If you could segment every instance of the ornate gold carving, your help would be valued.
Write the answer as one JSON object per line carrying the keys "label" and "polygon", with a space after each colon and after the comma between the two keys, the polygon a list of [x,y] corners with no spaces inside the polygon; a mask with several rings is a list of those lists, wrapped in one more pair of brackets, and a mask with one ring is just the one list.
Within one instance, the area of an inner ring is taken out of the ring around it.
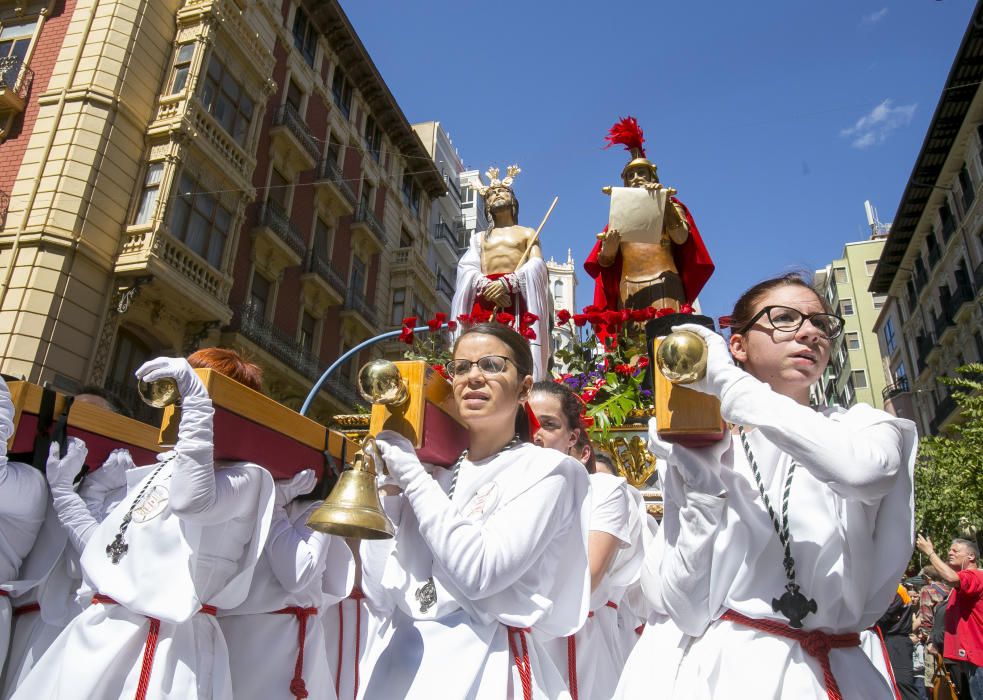
{"label": "ornate gold carving", "polygon": [[620,474],[624,476],[630,485],[642,489],[656,472],[656,458],[649,453],[644,439],[638,435],[634,435],[629,438],[623,436],[611,437],[600,445],[612,454]]}

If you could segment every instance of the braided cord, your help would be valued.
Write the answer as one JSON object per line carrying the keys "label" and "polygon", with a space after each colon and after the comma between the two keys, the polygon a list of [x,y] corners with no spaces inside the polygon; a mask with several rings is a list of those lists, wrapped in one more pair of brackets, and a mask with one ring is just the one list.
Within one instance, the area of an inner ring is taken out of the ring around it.
{"label": "braided cord", "polygon": [[776,515],[770,499],[765,491],[760,473],[743,427],[741,425],[739,432],[742,444],[760,494],[777,535],[783,547],[784,553],[783,563],[787,580],[794,585],[796,577],[795,562],[791,552],[790,543],[788,510],[791,487],[796,466],[796,462],[792,461],[785,482],[782,494],[781,513],[781,521]]}

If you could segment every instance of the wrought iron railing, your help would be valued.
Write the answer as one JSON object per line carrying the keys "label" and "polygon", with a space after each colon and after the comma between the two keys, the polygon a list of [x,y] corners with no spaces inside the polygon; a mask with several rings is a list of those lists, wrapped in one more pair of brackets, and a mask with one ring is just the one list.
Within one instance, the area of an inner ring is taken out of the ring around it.
{"label": "wrought iron railing", "polygon": [[133,418],[149,425],[160,426],[163,415],[163,409],[158,409],[149,405],[142,400],[137,390],[137,381],[135,377],[131,377],[127,382],[119,382],[109,379],[104,382],[104,388],[123,404]]}
{"label": "wrought iron railing", "polygon": [[306,268],[308,272],[316,274],[330,284],[334,289],[342,294],[346,293],[346,285],[340,274],[336,272],[328,260],[324,260],[312,253],[309,258]]}
{"label": "wrought iron railing", "polygon": [[0,57],[0,90],[9,90],[22,100],[26,98],[34,78],[34,72],[21,58],[13,56]]}
{"label": "wrought iron railing", "polygon": [[9,207],[9,195],[4,191],[0,189],[0,229],[4,228]]}
{"label": "wrought iron railing", "polygon": [[294,136],[306,151],[316,162],[320,160],[320,150],[316,141],[307,125],[294,107],[287,102],[276,111],[274,118],[274,126],[285,126]]}
{"label": "wrought iron railing", "polygon": [[309,379],[314,380],[320,376],[321,368],[318,358],[312,353],[308,351],[293,337],[265,318],[262,312],[250,303],[236,309],[238,313],[238,330],[245,336],[274,357]]}
{"label": "wrought iron railing", "polygon": [[330,181],[334,184],[341,190],[344,197],[354,206],[356,201],[356,197],[354,192],[345,180],[342,172],[332,156],[329,155],[324,158],[318,172],[318,179]]}
{"label": "wrought iron railing", "polygon": [[898,379],[893,383],[884,388],[882,392],[882,399],[886,401],[901,394],[910,392],[910,386],[907,377],[903,377]]}
{"label": "wrought iron railing", "polygon": [[360,203],[357,209],[354,218],[354,222],[365,224],[377,238],[380,244],[383,244],[385,240],[385,233],[382,225],[371,210],[364,203]]}
{"label": "wrought iron railing", "polygon": [[295,252],[300,256],[304,255],[306,248],[303,238],[299,230],[294,226],[285,210],[274,200],[267,200],[261,207],[259,218],[260,223],[271,230]]}
{"label": "wrought iron railing", "polygon": [[963,305],[973,301],[975,296],[972,291],[967,285],[962,285],[957,287],[956,291],[952,295],[947,306],[946,313],[953,319]]}
{"label": "wrought iron railing", "polygon": [[378,326],[378,314],[361,295],[357,295],[350,291],[345,300],[345,310],[354,311],[358,313],[372,326]]}

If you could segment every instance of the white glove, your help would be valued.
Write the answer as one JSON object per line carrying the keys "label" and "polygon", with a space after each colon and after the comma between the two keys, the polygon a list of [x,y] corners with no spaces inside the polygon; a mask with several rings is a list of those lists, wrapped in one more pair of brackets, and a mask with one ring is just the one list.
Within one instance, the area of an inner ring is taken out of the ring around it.
{"label": "white glove", "polygon": [[102,513],[104,509],[104,503],[108,494],[126,488],[126,471],[135,467],[131,454],[126,448],[119,448],[112,451],[100,468],[87,474],[83,480],[78,493],[93,514]]}
{"label": "white glove", "polygon": [[189,363],[183,358],[158,357],[143,364],[135,373],[137,379],[150,383],[167,378],[174,379],[182,398],[208,398],[208,392]]}
{"label": "white glove", "polygon": [[14,407],[11,400],[9,388],[4,380],[0,377],[0,456],[6,457],[7,449],[7,442],[14,433],[14,426],[13,422],[14,414]]}
{"label": "white glove", "polygon": [[282,508],[300,495],[308,493],[316,486],[317,478],[314,469],[305,469],[289,479],[276,480],[274,483],[275,487],[275,507]]}
{"label": "white glove", "polygon": [[696,382],[684,385],[687,388],[720,398],[729,386],[747,374],[735,365],[727,343],[721,335],[702,326],[695,324],[683,324],[672,328],[673,331],[691,331],[701,336],[707,344],[708,350],[707,368],[705,376]]}
{"label": "white glove", "polygon": [[87,448],[84,442],[77,438],[69,438],[65,457],[60,457],[60,445],[54,441],[49,448],[49,455],[46,465],[46,476],[53,495],[57,495],[74,492],[74,479],[81,472],[87,453]]}
{"label": "white glove", "polygon": [[732,442],[728,434],[723,439],[705,447],[691,448],[659,439],[657,432],[657,419],[651,418],[649,424],[649,432],[648,447],[650,452],[659,459],[664,459],[670,469],[675,469],[690,490],[714,496],[726,495],[726,487],[720,476],[723,455],[731,446]]}
{"label": "white glove", "polygon": [[376,436],[375,441],[378,450],[377,469],[381,469],[383,462],[385,467],[401,488],[405,489],[412,478],[421,473],[426,474],[425,470],[417,455],[411,442],[405,437],[398,433],[388,430],[383,430]]}

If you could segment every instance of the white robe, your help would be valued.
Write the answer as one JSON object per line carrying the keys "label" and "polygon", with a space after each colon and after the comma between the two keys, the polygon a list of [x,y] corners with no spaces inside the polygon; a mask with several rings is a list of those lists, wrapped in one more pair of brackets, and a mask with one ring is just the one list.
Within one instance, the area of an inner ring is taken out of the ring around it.
{"label": "white robe", "polygon": [[236,700],[292,700],[295,696],[291,692],[298,652],[300,622],[296,614],[274,613],[287,607],[312,608],[318,611],[306,617],[302,678],[311,698],[334,700],[334,660],[325,654],[324,630],[321,617],[326,606],[334,605],[350,591],[354,578],[354,557],[343,539],[312,531],[306,527],[307,519],[320,502],[294,500],[275,512],[269,540],[255,570],[247,599],[233,610],[219,612],[219,623],[228,645],[233,691]]}
{"label": "white robe", "polygon": [[[269,531],[274,499],[272,478],[266,470],[249,463],[212,463],[211,400],[189,397],[185,399],[176,451],[160,456],[166,462],[155,477],[156,464],[128,472],[128,496],[91,532],[81,558],[86,592],[110,597],[119,604],[95,603],[87,606],[64,630],[14,694],[14,700],[72,700],[131,697],[136,693],[153,618],[159,621],[158,640],[150,674],[148,700],[232,699],[227,647],[215,617],[202,611],[204,605],[233,609],[244,600]],[[105,553],[131,506],[152,478],[153,482],[126,531],[127,555],[114,565]]]}
{"label": "white robe", "polygon": [[[395,542],[363,542],[362,551],[380,548],[383,556],[363,556],[363,583],[370,598],[389,602],[391,636],[368,673],[364,697],[368,700],[399,698],[445,698],[459,700],[498,700],[523,697],[520,674],[510,649],[510,636],[520,656],[525,643],[531,669],[531,693],[534,698],[567,698],[566,683],[541,646],[544,639],[565,636],[579,629],[588,612],[589,592],[586,545],[589,510],[587,474],[580,463],[556,451],[525,444],[479,462],[463,461],[453,499],[446,498],[452,474],[444,469],[414,477],[391,513],[397,529]],[[436,589],[436,603],[423,612],[416,593],[432,575]],[[532,629],[523,633],[509,632],[509,628]]]}
{"label": "white robe", "polygon": [[639,540],[641,525],[624,478],[604,473],[590,474],[591,500],[590,532],[604,532],[618,539],[618,549],[603,579],[591,594],[589,615],[580,630],[570,637],[550,640],[546,646],[555,664],[567,678],[571,696],[576,682],[577,696],[583,700],[610,698],[616,688],[623,664],[622,643],[618,627],[618,615],[623,595],[629,584],[637,579],[641,566],[641,548],[633,549],[633,541]]}
{"label": "white robe", "polygon": [[[7,700],[70,621],[83,610],[77,598],[82,577],[79,551],[69,543],[68,534],[59,519],[50,500],[45,520],[34,547],[24,563],[16,589],[20,592],[14,600],[14,629],[0,697]],[[125,495],[125,466],[115,470],[104,467],[87,474],[79,488],[79,494],[95,521],[100,521]],[[127,452],[125,462],[133,464]],[[16,613],[18,608],[31,612]]]}
{"label": "white robe", "polygon": [[[772,599],[783,595],[786,583],[782,548],[761,499],[738,436],[733,436],[717,447],[692,450],[673,448],[664,483],[665,516],[643,574],[644,590],[687,636],[679,644],[681,660],[666,654],[644,666],[630,663],[622,682],[623,698],[642,683],[641,675],[663,679],[662,698],[826,698],[822,667],[798,642],[720,619],[728,608],[751,618],[788,622],[772,609]],[[757,429],[747,433],[766,491],[779,512],[785,477],[794,454],[797,464],[788,510],[793,555],[802,592],[817,603],[818,611],[805,617],[803,629],[843,634],[859,632],[875,622],[890,602],[911,553],[913,541],[913,469],[916,437],[913,424],[863,405],[824,416],[775,393],[748,374],[723,393],[722,412],[727,420]],[[859,646],[831,650],[830,667],[844,698],[889,699],[892,693]],[[681,466],[718,474],[723,492],[701,493],[688,486],[682,478]],[[635,652],[643,652],[644,635]]]}
{"label": "white robe", "polygon": [[[540,318],[534,326],[536,338],[530,341],[534,364],[533,379],[539,381],[548,377],[548,361],[551,353],[549,324],[550,320],[548,285],[548,272],[544,261],[538,258],[529,258],[515,273],[519,284],[519,290],[527,310]],[[471,314],[476,299],[478,286],[485,276],[481,269],[481,248],[484,232],[480,231],[472,234],[469,247],[459,261],[454,294],[451,307],[451,319],[455,320],[462,314]]]}
{"label": "white robe", "polygon": [[617,556],[619,560],[634,561],[638,564],[619,604],[618,613],[618,622],[621,641],[621,668],[626,663],[653,611],[652,606],[644,595],[641,588],[641,573],[646,553],[651,547],[659,527],[657,520],[648,514],[647,508],[642,492],[628,484],[628,491],[632,509],[630,527],[633,538],[631,548],[619,552]]}
{"label": "white robe", "polygon": [[[0,669],[4,665],[7,655],[12,625],[12,608],[10,596],[19,594],[24,589],[17,583],[21,565],[32,549],[44,521],[48,496],[47,484],[43,474],[30,465],[7,461],[5,441],[2,446],[4,454],[0,458]],[[3,391],[7,386],[0,380]]]}

